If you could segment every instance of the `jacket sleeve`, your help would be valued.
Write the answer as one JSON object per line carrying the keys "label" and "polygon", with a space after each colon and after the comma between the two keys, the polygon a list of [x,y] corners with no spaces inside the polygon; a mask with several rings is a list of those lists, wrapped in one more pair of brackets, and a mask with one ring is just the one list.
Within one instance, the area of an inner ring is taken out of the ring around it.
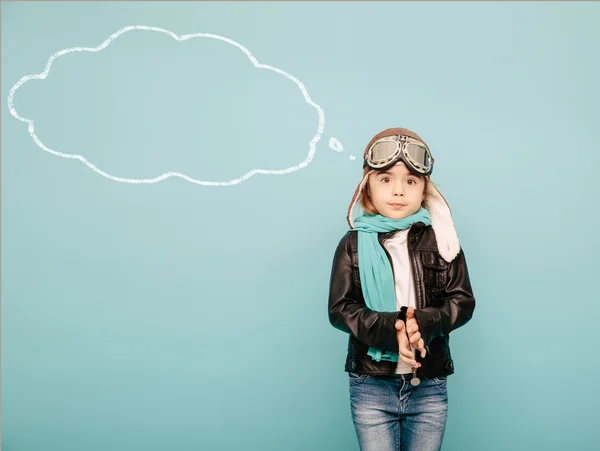
{"label": "jacket sleeve", "polygon": [[359,301],[358,288],[352,278],[352,265],[348,247],[349,234],[354,232],[348,232],[340,242],[335,252],[331,275],[328,308],[330,323],[336,328],[352,335],[365,344],[369,346],[398,353],[399,346],[397,341],[395,323],[400,312],[377,312],[368,308],[363,301]]}
{"label": "jacket sleeve", "polygon": [[424,344],[427,348],[431,341],[438,337],[446,335],[467,323],[472,317],[475,307],[475,299],[473,295],[464,254],[462,248],[458,255],[450,264],[448,272],[448,280],[442,292],[442,306],[431,306],[415,310],[415,315]]}

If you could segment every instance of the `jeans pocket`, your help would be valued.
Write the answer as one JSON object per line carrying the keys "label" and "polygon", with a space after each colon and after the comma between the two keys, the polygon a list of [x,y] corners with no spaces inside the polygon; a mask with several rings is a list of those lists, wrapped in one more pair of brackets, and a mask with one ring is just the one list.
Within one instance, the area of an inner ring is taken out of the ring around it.
{"label": "jeans pocket", "polygon": [[447,379],[446,375],[441,377],[434,377],[431,379],[432,383],[432,386],[436,387],[436,389],[440,391],[442,394],[447,395]]}
{"label": "jeans pocket", "polygon": [[350,372],[348,373],[349,383],[352,384],[358,384],[363,382],[369,378],[369,375],[357,373],[355,372]]}

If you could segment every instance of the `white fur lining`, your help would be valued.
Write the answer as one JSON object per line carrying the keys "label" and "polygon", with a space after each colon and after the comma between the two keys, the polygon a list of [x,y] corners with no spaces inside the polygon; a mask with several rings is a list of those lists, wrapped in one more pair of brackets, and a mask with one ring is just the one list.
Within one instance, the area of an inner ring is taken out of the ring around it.
{"label": "white fur lining", "polygon": [[430,213],[432,224],[436,239],[439,253],[446,262],[451,262],[460,253],[460,245],[449,206],[432,181],[430,179],[428,186],[425,207]]}

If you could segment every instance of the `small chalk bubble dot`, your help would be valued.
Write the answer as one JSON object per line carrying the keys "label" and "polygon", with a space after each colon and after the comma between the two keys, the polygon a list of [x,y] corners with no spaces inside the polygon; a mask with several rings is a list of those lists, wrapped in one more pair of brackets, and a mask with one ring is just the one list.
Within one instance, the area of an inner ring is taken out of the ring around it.
{"label": "small chalk bubble dot", "polygon": [[343,151],[343,147],[339,140],[336,139],[338,138],[331,137],[329,140],[329,147],[337,152],[341,152]]}
{"label": "small chalk bubble dot", "polygon": [[356,158],[356,156],[352,155],[349,156],[350,160],[355,160]]}

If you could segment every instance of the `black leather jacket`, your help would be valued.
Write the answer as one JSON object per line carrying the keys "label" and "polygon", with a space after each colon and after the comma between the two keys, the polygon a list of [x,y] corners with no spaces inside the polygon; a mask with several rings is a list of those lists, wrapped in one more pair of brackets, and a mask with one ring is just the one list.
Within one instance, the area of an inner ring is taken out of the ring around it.
{"label": "black leather jacket", "polygon": [[[418,222],[412,225],[408,233],[408,251],[412,264],[416,295],[415,315],[427,352],[425,358],[420,358],[420,353],[416,351],[416,360],[423,365],[417,370],[417,376],[421,379],[446,376],[455,372],[449,346],[449,333],[468,322],[471,318],[475,307],[475,300],[473,295],[464,254],[462,250],[452,262],[448,263],[438,254],[435,236],[432,227]],[[377,312],[367,308],[363,297],[358,266],[358,240],[356,232],[348,231],[341,240],[335,252],[331,276],[328,307],[330,323],[336,328],[350,334],[345,371],[373,375],[391,375],[395,373],[397,362],[375,361],[366,354],[370,346],[399,353],[395,325],[399,312]],[[385,239],[391,237],[394,232],[377,234],[382,247]]]}

